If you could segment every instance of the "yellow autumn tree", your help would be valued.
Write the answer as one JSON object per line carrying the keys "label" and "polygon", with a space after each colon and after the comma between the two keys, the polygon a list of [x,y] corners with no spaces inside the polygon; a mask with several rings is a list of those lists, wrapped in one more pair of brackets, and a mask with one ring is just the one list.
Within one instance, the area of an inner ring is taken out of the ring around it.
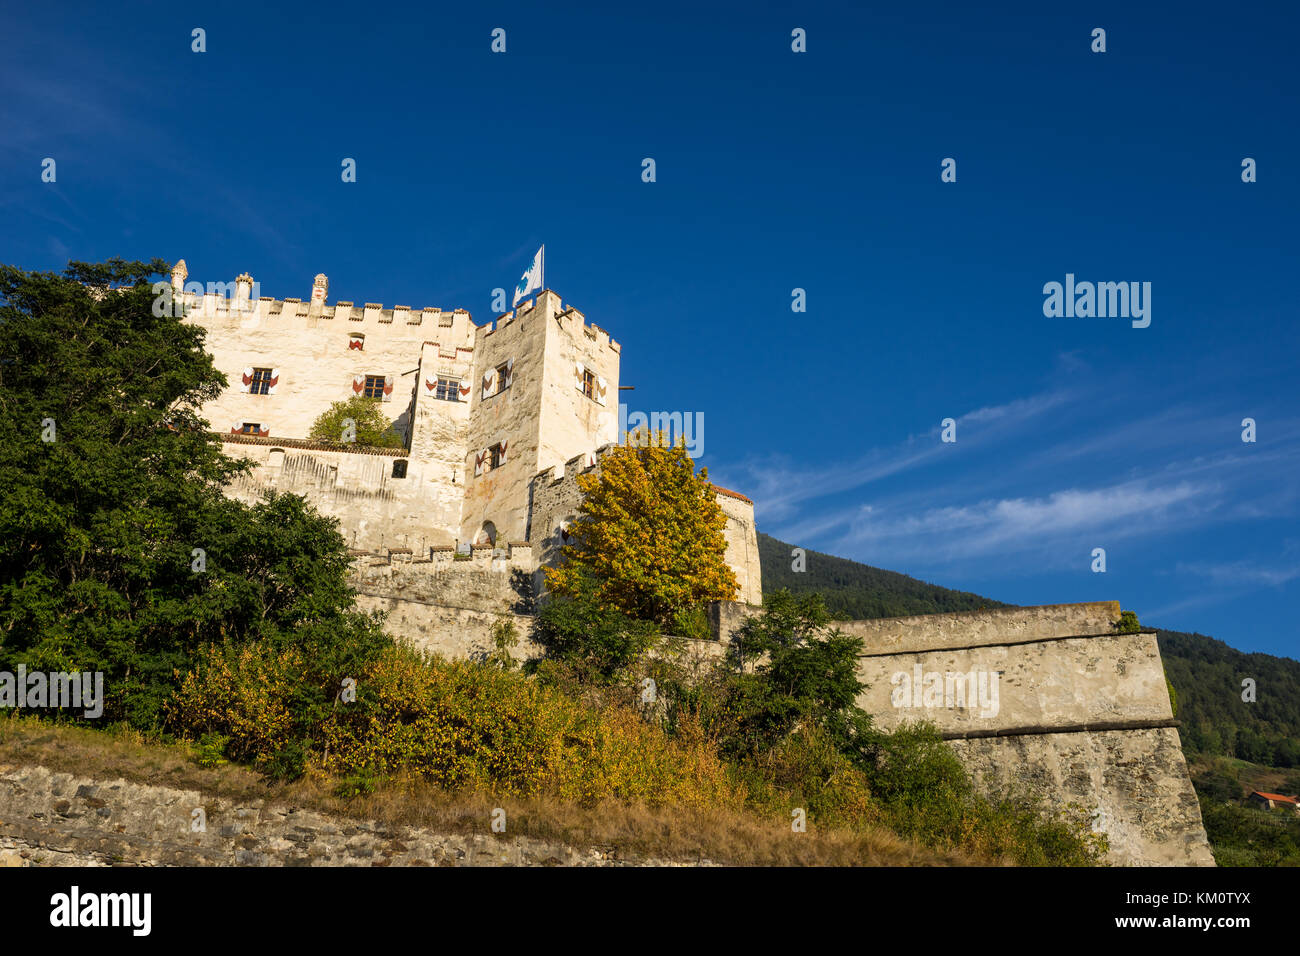
{"label": "yellow autumn tree", "polygon": [[697,473],[683,443],[670,445],[659,435],[648,441],[626,443],[602,458],[599,473],[578,476],[578,484],[585,497],[573,525],[568,530],[574,542],[563,547],[564,564],[546,572],[547,588],[554,594],[575,598],[593,591],[601,604],[670,629],[679,627],[685,616],[699,611],[705,602],[735,599],[739,585],[726,559],[725,518],[704,468]]}

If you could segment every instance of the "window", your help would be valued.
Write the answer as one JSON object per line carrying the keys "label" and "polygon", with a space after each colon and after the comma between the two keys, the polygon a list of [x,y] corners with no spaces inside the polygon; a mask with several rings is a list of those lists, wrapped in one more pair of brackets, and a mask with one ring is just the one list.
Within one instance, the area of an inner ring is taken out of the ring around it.
{"label": "window", "polygon": [[249,386],[250,394],[268,395],[273,384],[272,375],[272,369],[268,368],[254,368]]}
{"label": "window", "polygon": [[365,397],[382,399],[384,395],[385,376],[379,375],[366,375],[363,391]]}
{"label": "window", "polygon": [[498,392],[510,386],[512,375],[512,363],[504,363],[496,367],[497,381],[497,390]]}
{"label": "window", "polygon": [[584,370],[582,374],[582,389],[584,396],[594,399],[596,394],[596,375],[589,370]]}
{"label": "window", "polygon": [[406,478],[407,474],[408,460],[394,460],[392,472],[392,477],[396,479]]}
{"label": "window", "polygon": [[503,465],[507,462],[507,441],[502,441],[477,453],[474,460],[475,464],[474,472],[475,476],[482,475]]}
{"label": "window", "polygon": [[261,427],[260,423],[252,423],[244,422],[240,430],[244,434],[258,435],[261,431]]}
{"label": "window", "polygon": [[455,402],[459,402],[459,390],[460,382],[457,380],[439,377],[437,381],[435,392],[435,398],[442,400]]}

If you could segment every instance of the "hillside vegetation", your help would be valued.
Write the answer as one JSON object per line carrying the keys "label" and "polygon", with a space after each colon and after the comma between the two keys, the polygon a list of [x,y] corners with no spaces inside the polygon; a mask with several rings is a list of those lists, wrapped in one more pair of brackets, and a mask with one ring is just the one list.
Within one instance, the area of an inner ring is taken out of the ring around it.
{"label": "hillside vegetation", "polygon": [[870,566],[859,562],[805,549],[805,571],[792,570],[792,551],[796,546],[759,532],[757,536],[764,591],[784,588],[795,594],[820,593],[832,615],[839,620],[867,619],[1007,607],[1011,605],[968,592],[958,591],[921,581],[907,575]]}
{"label": "hillside vegetation", "polygon": [[[1228,757],[1276,767],[1300,767],[1300,661],[1259,653],[1244,653],[1221,641],[1204,635],[1162,630],[1157,633],[1167,676],[1177,691],[1183,744],[1186,752]],[[1255,701],[1243,701],[1243,679],[1255,680]]]}
{"label": "hillside vegetation", "polygon": [[1248,802],[1246,797],[1252,791],[1292,794],[1300,793],[1300,770],[1283,770],[1225,757],[1198,755],[1189,758],[1189,770],[1199,798],[1203,823],[1217,864],[1221,866],[1300,866],[1300,815],[1286,808],[1264,809]]}

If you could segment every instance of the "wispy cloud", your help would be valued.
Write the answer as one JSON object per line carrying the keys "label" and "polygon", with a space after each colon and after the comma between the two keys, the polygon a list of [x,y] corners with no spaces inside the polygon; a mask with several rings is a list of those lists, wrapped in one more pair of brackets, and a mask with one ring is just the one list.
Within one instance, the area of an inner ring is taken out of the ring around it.
{"label": "wispy cloud", "polygon": [[1204,578],[1217,585],[1234,586],[1279,586],[1300,577],[1300,564],[1269,567],[1242,561],[1226,563],[1178,563],[1174,573],[1192,575]]}
{"label": "wispy cloud", "polygon": [[[911,436],[892,449],[875,449],[849,462],[819,461],[798,464],[783,455],[749,459],[739,467],[744,475],[737,484],[749,489],[762,510],[763,521],[779,522],[794,516],[801,505],[823,498],[862,488],[873,483],[926,465],[949,453],[949,447],[939,441],[939,425],[927,432]],[[1070,401],[1070,391],[1056,390],[999,405],[979,408],[957,418],[958,427],[969,424],[989,427],[980,429],[984,439],[997,439],[1001,433],[1012,431],[1022,424]]]}
{"label": "wispy cloud", "polygon": [[963,505],[925,509],[915,513],[867,505],[855,516],[847,533],[836,542],[839,547],[886,553],[898,559],[958,560],[994,556],[1004,559],[1026,552],[1040,556],[1055,553],[1063,558],[1069,543],[1083,534],[1095,536],[1099,545],[1123,538],[1166,531],[1217,507],[1217,486],[1187,482],[1161,486],[1137,480],[1095,489],[1067,488],[1044,496],[994,499]]}
{"label": "wispy cloud", "polygon": [[[1271,416],[1269,443],[1242,444],[1237,426],[1241,416],[1203,392],[1195,400],[1145,387],[1139,403],[1104,376],[1090,376],[1075,356],[1066,357],[1074,373],[1071,385],[970,411],[958,419],[958,444],[942,444],[938,427],[887,448],[872,449],[848,461],[795,462],[775,457],[746,460],[734,485],[752,492],[761,525],[777,537],[888,567],[945,568],[979,574],[994,562],[1001,571],[1026,574],[1078,565],[1095,546],[1109,548],[1121,541],[1158,542],[1163,537],[1286,515],[1300,509],[1300,484],[1286,477],[1300,470],[1300,422]],[[1290,566],[1273,569],[1229,563],[1185,566],[1188,576],[1200,575],[1198,600],[1210,600],[1213,592],[1285,583],[1297,575]]]}

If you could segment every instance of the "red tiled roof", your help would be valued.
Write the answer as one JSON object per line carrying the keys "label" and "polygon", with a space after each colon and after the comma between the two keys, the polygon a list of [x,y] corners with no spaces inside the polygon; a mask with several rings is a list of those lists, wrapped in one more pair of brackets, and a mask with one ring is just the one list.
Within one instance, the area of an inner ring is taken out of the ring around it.
{"label": "red tiled roof", "polygon": [[752,505],[753,501],[744,495],[729,489],[724,488],[720,486],[712,485],[715,493],[743,501]]}
{"label": "red tiled roof", "polygon": [[356,454],[383,455],[401,458],[408,458],[410,454],[407,448],[385,448],[321,442],[306,439],[261,437],[240,433],[215,433],[221,440],[233,443],[258,445],[274,447],[327,451],[335,451]]}
{"label": "red tiled roof", "polygon": [[1251,796],[1258,796],[1270,800],[1288,803],[1297,803],[1300,798],[1265,792],[1255,791]]}

